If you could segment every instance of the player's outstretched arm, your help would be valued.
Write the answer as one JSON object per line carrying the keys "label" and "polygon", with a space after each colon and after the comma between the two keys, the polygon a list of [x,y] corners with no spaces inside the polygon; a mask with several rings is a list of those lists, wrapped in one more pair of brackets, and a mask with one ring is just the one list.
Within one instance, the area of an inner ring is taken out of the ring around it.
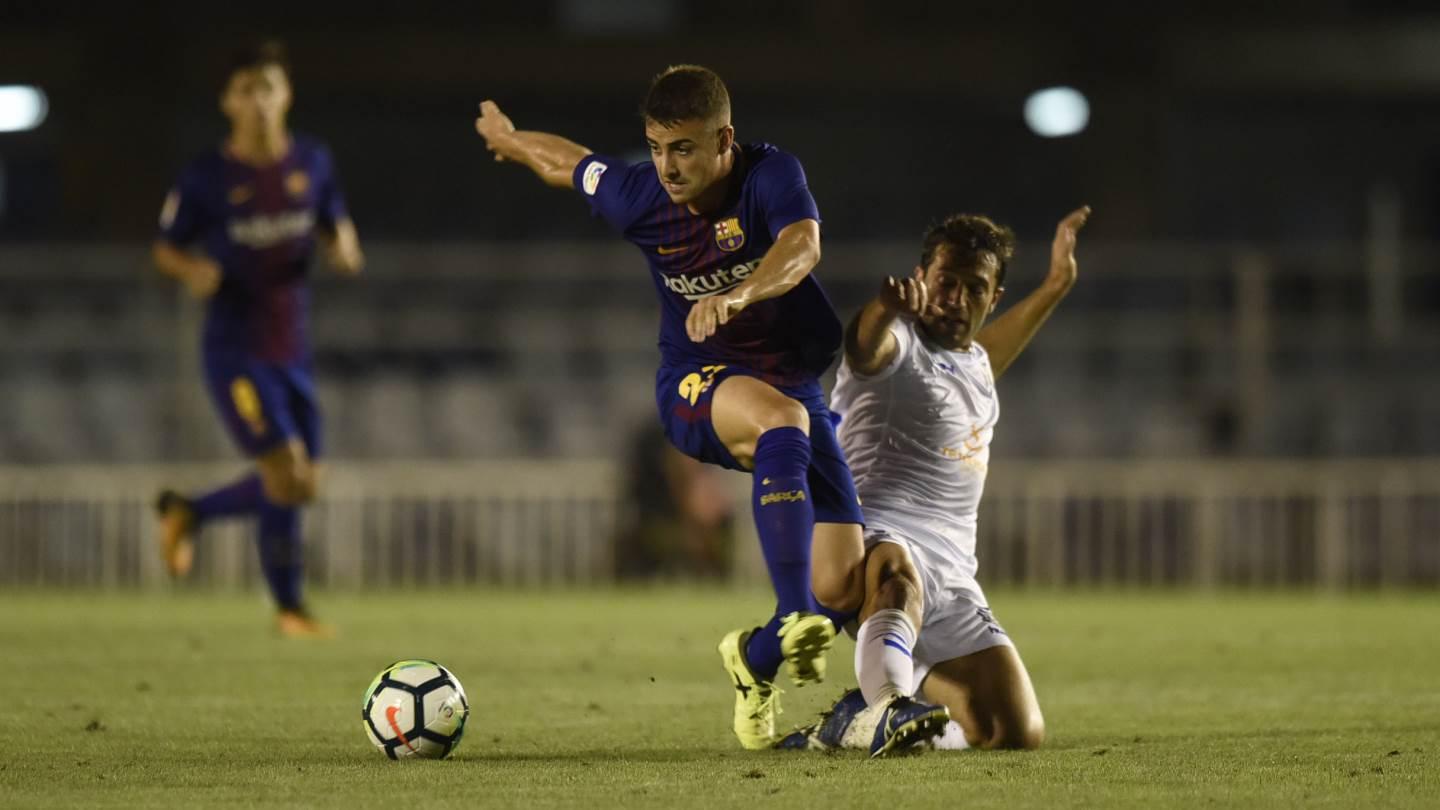
{"label": "player's outstretched arm", "polygon": [[212,296],[220,284],[221,270],[218,264],[208,257],[191,253],[180,248],[163,239],[157,239],[152,246],[152,257],[158,269],[164,274],[182,282],[193,296],[200,300]]}
{"label": "player's outstretched arm", "polygon": [[847,328],[845,339],[846,360],[853,371],[863,375],[875,374],[886,368],[894,359],[900,345],[889,328],[900,316],[919,317],[929,306],[927,289],[922,281],[916,278],[904,278],[886,277],[878,296],[863,307]]}
{"label": "player's outstretched arm", "polygon": [[817,265],[821,256],[819,222],[813,219],[801,219],[782,228],[754,272],[741,284],[729,291],[700,299],[693,306],[687,318],[687,334],[693,342],[701,342],[715,333],[719,327],[750,304],[783,295],[803,280]]}
{"label": "player's outstretched arm", "polygon": [[1085,225],[1091,212],[1088,205],[1069,213],[1058,225],[1053,243],[1049,273],[1040,288],[1011,307],[981,330],[975,339],[987,350],[995,378],[999,377],[1013,362],[1028,344],[1075,282],[1078,270],[1074,254],[1078,233]]}
{"label": "player's outstretched arm", "polygon": [[336,221],[333,233],[321,232],[321,238],[324,245],[327,261],[331,268],[341,275],[352,276],[358,274],[364,267],[365,259],[359,243],[358,232],[353,221],[347,217]]}
{"label": "player's outstretched arm", "polygon": [[496,161],[512,161],[527,166],[548,185],[558,188],[573,188],[573,173],[580,160],[592,153],[589,149],[559,136],[547,133],[528,131],[516,131],[512,122],[492,100],[480,103],[480,113],[475,122],[476,131],[485,139],[487,148],[495,154]]}

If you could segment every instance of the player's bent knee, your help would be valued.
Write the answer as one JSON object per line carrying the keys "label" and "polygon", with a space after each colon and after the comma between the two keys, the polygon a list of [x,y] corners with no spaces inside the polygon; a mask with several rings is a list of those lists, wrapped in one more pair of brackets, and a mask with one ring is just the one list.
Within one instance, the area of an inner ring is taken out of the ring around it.
{"label": "player's bent knee", "polygon": [[918,573],[905,547],[891,543],[880,543],[873,548],[866,559],[866,596],[865,615],[884,609],[914,610],[918,614],[922,592]]}
{"label": "player's bent knee", "polygon": [[298,472],[293,479],[295,505],[307,505],[314,501],[318,493],[318,485],[317,478],[312,468],[307,465],[304,469]]}
{"label": "player's bent knee", "polygon": [[919,587],[919,573],[902,548],[902,554],[885,559],[879,566],[879,586],[887,587],[892,589],[899,588],[918,591]]}
{"label": "player's bent knee", "polygon": [[272,471],[262,469],[261,476],[262,489],[265,500],[272,504],[286,505],[293,497],[289,487],[288,479]]}
{"label": "player's bent knee", "polygon": [[898,570],[891,575],[884,576],[871,594],[867,612],[871,613],[875,611],[888,609],[907,610],[918,602],[921,593],[918,585]]}
{"label": "player's bent knee", "polygon": [[317,491],[315,475],[309,465],[297,464],[277,469],[273,466],[262,470],[262,485],[266,499],[272,503],[283,506],[302,506],[314,500]]}
{"label": "player's bent knee", "polygon": [[292,439],[259,457],[257,463],[266,500],[276,505],[292,507],[306,505],[316,497],[318,471],[309,458],[305,445],[298,440]]}
{"label": "player's bent knee", "polygon": [[787,397],[780,397],[775,401],[755,411],[754,418],[759,435],[771,430],[783,428],[798,428],[808,435],[810,430],[809,413],[801,403]]}
{"label": "player's bent knee", "polygon": [[1034,722],[1028,725],[1023,733],[1019,738],[1019,748],[1026,750],[1034,750],[1040,748],[1045,742],[1045,729],[1043,719],[1036,717]]}
{"label": "player's bent knee", "polygon": [[1036,750],[1044,744],[1045,730],[1043,718],[1038,711],[1020,712],[1017,716],[996,718],[994,723],[989,727],[987,737],[982,743],[982,747],[994,749],[1027,750]]}
{"label": "player's bent knee", "polygon": [[1016,723],[1007,723],[999,726],[992,747],[1002,749],[1025,750],[1035,750],[1043,745],[1045,734],[1043,719],[1036,715]]}
{"label": "player's bent knee", "polygon": [[865,594],[864,589],[863,570],[846,570],[842,565],[826,568],[816,566],[812,571],[812,591],[817,601],[826,608],[840,612],[852,612],[857,610],[863,605]]}

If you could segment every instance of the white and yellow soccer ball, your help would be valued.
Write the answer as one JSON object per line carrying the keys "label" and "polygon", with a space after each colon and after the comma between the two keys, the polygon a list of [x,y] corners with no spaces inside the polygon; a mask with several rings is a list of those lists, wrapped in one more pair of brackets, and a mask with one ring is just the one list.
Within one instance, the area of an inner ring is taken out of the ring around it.
{"label": "white and yellow soccer ball", "polygon": [[449,755],[460,742],[469,713],[468,702],[461,683],[446,669],[432,660],[399,660],[380,672],[367,689],[362,710],[362,719],[366,734],[372,744],[391,759],[418,758],[442,759]]}

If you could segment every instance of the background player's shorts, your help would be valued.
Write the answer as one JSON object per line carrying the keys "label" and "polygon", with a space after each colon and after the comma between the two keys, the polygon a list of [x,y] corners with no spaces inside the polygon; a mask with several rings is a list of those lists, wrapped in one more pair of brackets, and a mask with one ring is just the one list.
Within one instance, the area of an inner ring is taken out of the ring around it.
{"label": "background player's shorts", "polygon": [[208,391],[225,427],[241,450],[251,457],[258,456],[295,438],[303,441],[312,459],[321,455],[319,410],[310,367],[307,363],[284,364],[269,363],[234,353],[205,352],[204,371]]}
{"label": "background player's shorts", "polygon": [[[711,402],[715,390],[724,379],[737,375],[761,378],[759,374],[741,367],[718,365],[698,366],[662,365],[657,374],[656,400],[666,438],[685,454],[700,461],[735,470],[744,470],[716,435],[711,418]],[[810,415],[810,437],[812,456],[807,478],[817,522],[863,524],[864,520],[853,480],[835,431],[835,424],[825,401],[824,392],[817,380],[798,386],[774,386],[781,392],[803,404]]]}
{"label": "background player's shorts", "polygon": [[983,590],[973,577],[935,551],[898,535],[891,530],[873,530],[865,532],[866,551],[878,543],[891,542],[906,548],[920,574],[923,585],[924,617],[912,652],[915,666],[915,685],[918,690],[931,669],[937,664],[997,646],[1015,646],[1009,636],[993,617]]}

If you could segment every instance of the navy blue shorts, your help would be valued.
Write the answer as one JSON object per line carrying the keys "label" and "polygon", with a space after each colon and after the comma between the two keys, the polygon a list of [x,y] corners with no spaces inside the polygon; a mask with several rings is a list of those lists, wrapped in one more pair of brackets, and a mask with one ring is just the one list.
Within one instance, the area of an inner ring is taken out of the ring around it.
{"label": "navy blue shorts", "polygon": [[258,360],[240,353],[206,351],[203,363],[207,388],[223,424],[240,449],[249,456],[256,457],[297,437],[304,443],[311,459],[321,455],[320,427],[321,421],[311,368],[308,363],[278,364]]}
{"label": "navy blue shorts", "polygon": [[[685,454],[700,461],[734,470],[747,471],[735,459],[717,436],[711,420],[711,402],[715,390],[725,378],[737,375],[762,378],[753,371],[732,365],[662,365],[657,374],[656,399],[664,431],[668,440]],[[864,524],[860,503],[848,465],[838,442],[832,415],[826,404],[823,390],[817,380],[797,386],[775,386],[779,391],[803,404],[810,415],[810,437],[812,456],[808,473],[808,480],[816,521],[825,523]]]}

